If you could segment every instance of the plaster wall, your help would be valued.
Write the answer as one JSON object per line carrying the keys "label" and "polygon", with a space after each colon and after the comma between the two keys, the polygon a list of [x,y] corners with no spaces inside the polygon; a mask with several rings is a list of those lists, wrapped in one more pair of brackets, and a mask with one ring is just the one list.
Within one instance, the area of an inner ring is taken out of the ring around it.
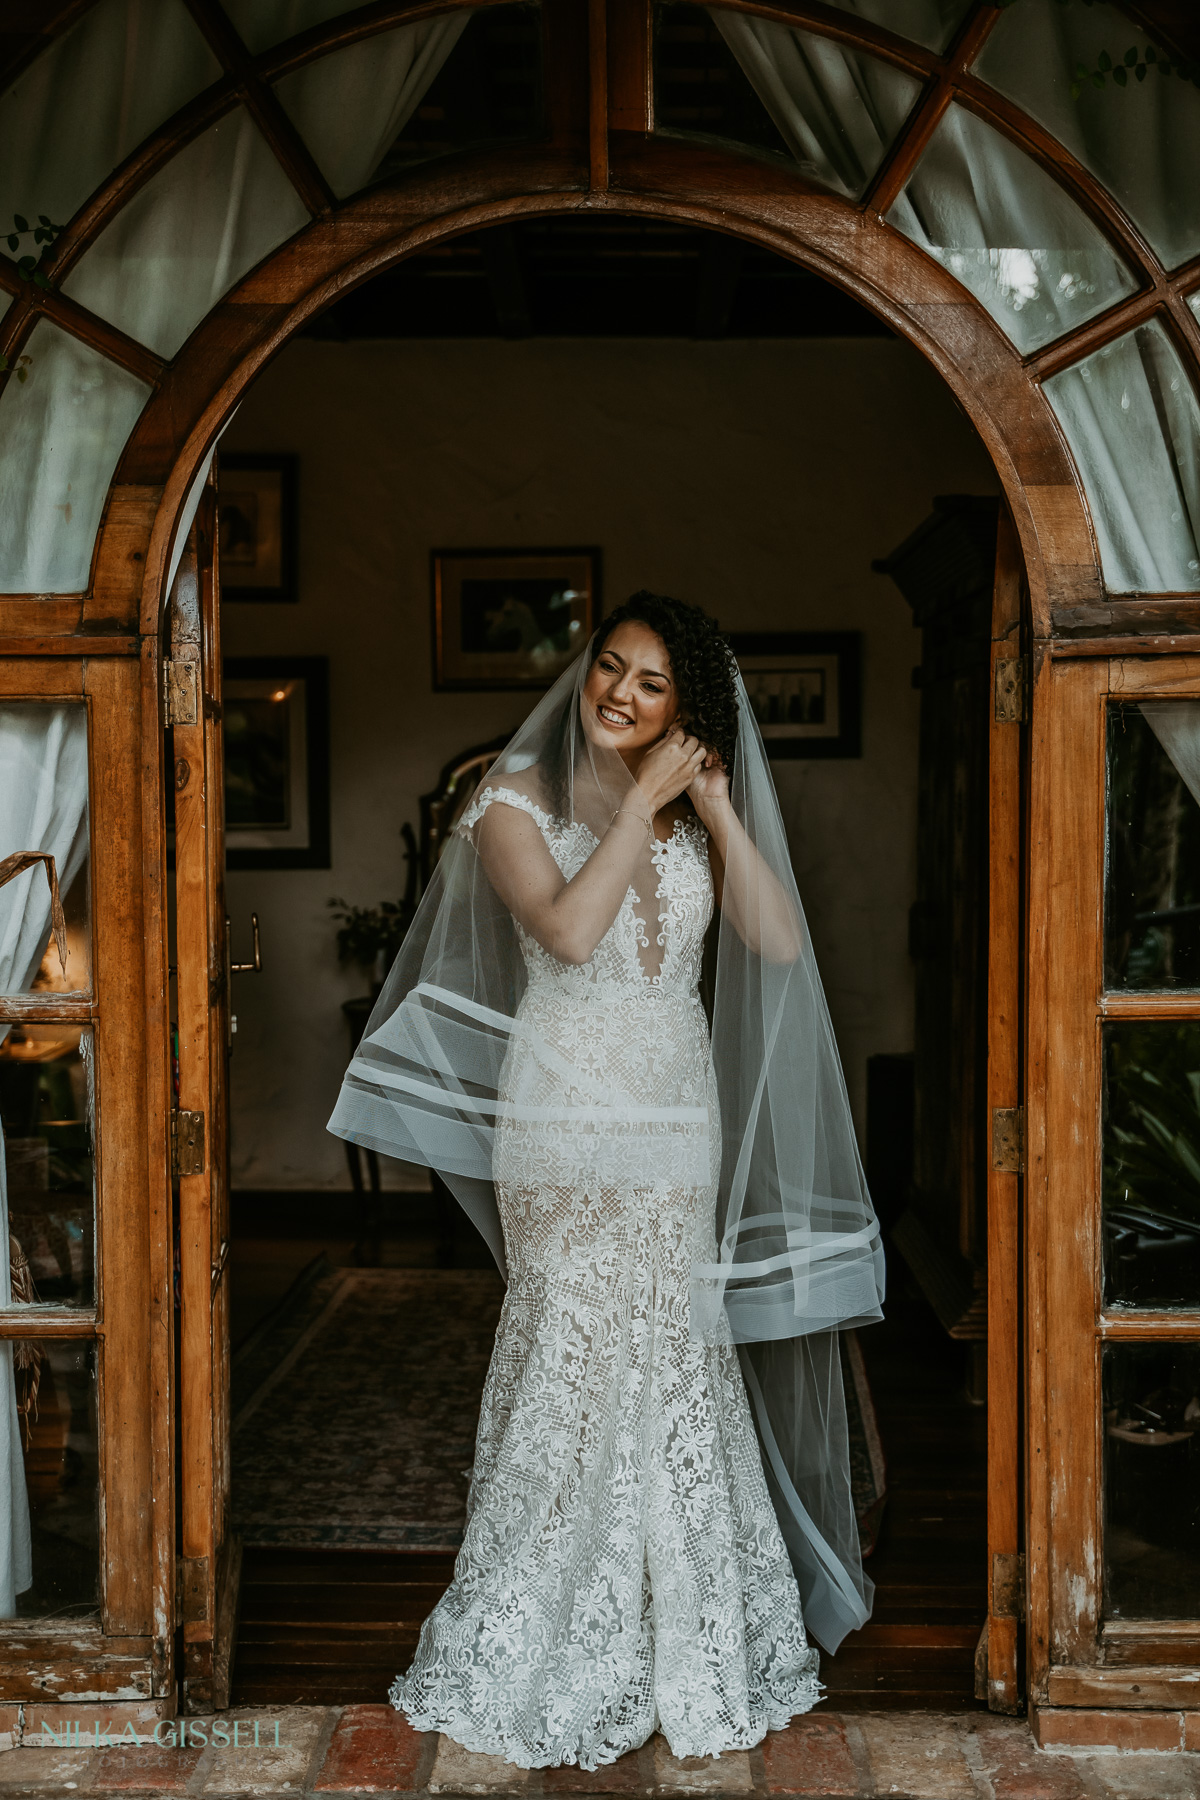
{"label": "plaster wall", "polygon": [[[339,1002],[364,988],[362,974],[338,965],[328,901],[334,894],[365,905],[399,894],[403,871],[399,830],[450,756],[519,722],[520,694],[437,695],[431,689],[428,551],[434,545],[600,544],[608,605],[642,585],[700,602],[729,629],[855,629],[864,633],[864,752],[861,759],[775,764],[778,789],[861,1133],[868,1055],[912,1048],[912,973],[906,949],[907,911],[914,892],[918,699],[910,680],[920,644],[899,591],[869,568],[917,525],[938,493],[998,491],[988,456],[942,383],[908,344],[887,339],[687,342],[680,340],[296,342],[279,356],[248,395],[223,442],[229,450],[293,451],[300,456],[300,600],[295,606],[227,604],[222,615],[226,654],[322,654],[331,662],[332,869],[230,874],[235,951],[247,949],[250,910],[260,913],[265,972],[236,978],[232,1172],[236,1188],[337,1190],[349,1186],[342,1146],[324,1132],[347,1054]],[[387,1185],[408,1185],[408,1172],[393,1164]]]}

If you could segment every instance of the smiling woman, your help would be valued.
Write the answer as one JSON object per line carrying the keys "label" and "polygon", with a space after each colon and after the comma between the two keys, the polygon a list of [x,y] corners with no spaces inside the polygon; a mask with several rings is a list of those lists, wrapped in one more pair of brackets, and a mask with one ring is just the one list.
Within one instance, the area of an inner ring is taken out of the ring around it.
{"label": "smiling woman", "polygon": [[[833,1649],[870,1609],[854,1518],[836,1326],[878,1317],[883,1267],[840,1072],[762,745],[731,651],[700,609],[642,592],[616,611],[495,762],[460,822],[349,1068],[330,1128],[353,1141],[433,1165],[472,1212],[508,1276],[508,1296],[485,1389],[467,1522],[454,1582],[424,1626],[415,1662],[391,1695],[414,1722],[526,1767],[610,1763],[661,1727],[677,1757],[748,1747],[820,1698],[807,1630]],[[699,990],[704,940],[717,917],[712,1044]]]}

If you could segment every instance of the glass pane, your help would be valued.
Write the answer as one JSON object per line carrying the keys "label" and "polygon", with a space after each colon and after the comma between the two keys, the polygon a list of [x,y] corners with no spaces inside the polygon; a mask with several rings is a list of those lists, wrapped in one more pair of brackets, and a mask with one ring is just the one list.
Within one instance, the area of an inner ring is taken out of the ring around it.
{"label": "glass pane", "polygon": [[1108,720],[1105,933],[1105,986],[1117,989],[1200,988],[1200,804],[1187,782],[1200,780],[1200,700],[1111,706]]}
{"label": "glass pane", "polygon": [[1103,52],[1120,61],[1130,45],[1146,46],[1145,34],[1110,6],[1061,5],[1058,0],[1025,0],[1003,12],[975,64],[975,73],[1017,102],[1052,133],[1109,189],[1170,267],[1200,250],[1200,183],[1180,179],[1178,171],[1200,164],[1200,91],[1187,80],[1150,69],[1141,83],[1132,78],[1121,88],[1109,77],[1099,89],[1086,80],[1075,97],[1071,91],[1079,65],[1093,72]]}
{"label": "glass pane", "polygon": [[1112,1022],[1104,1027],[1103,1224],[1104,1299],[1106,1307],[1200,1308],[1200,1022],[1157,1021]]}
{"label": "glass pane", "polygon": [[[31,1305],[92,1306],[95,1300],[94,1211],[94,1063],[91,1030],[46,1023],[0,1027],[6,1034],[0,1042],[0,1117],[3,1123],[4,1168],[0,1173],[7,1195],[11,1291],[0,1295],[0,1311]],[[5,1249],[0,1243],[0,1273]]]}
{"label": "glass pane", "polygon": [[164,356],[172,357],[207,311],[256,263],[309,221],[309,214],[247,113],[239,107],[175,156],[116,216],[63,282],[64,292]]}
{"label": "glass pane", "polygon": [[351,45],[299,69],[276,84],[276,92],[336,194],[344,196],[365,185],[406,126],[457,43],[472,16],[467,9],[396,28],[392,31]]}
{"label": "glass pane", "polygon": [[967,10],[972,0],[830,0],[838,10],[848,12],[934,50],[945,50]]}
{"label": "glass pane", "polygon": [[1104,1397],[1105,1610],[1108,1617],[1139,1619],[1192,1619],[1200,1617],[1200,1346],[1189,1344],[1107,1344],[1104,1349],[1103,1370]]}
{"label": "glass pane", "polygon": [[[7,229],[14,210],[33,221],[42,213],[61,226],[124,158],[165,120],[221,75],[221,67],[181,0],[100,0],[68,31],[52,43],[0,96],[0,221]],[[36,252],[37,247],[27,239],[22,251]]]}
{"label": "glass pane", "polygon": [[942,263],[976,295],[1023,354],[1047,344],[1134,290],[1136,283],[1100,231],[1059,184],[1002,134],[960,107],[952,106],[941,122],[906,189],[889,214],[889,221]]}
{"label": "glass pane", "polygon": [[109,484],[121,451],[151,391],[148,386],[44,319],[37,325],[25,347],[28,374],[25,383],[9,381],[0,399],[0,591],[15,593],[79,593],[87,588],[94,541]]}
{"label": "glass pane", "polygon": [[99,1488],[95,1346],[90,1341],[33,1339],[0,1344],[0,1406],[8,1413],[13,1441],[20,1434],[24,1470],[12,1480],[9,1555],[0,1555],[0,1584],[5,1573],[11,1574],[16,1591],[15,1606],[0,1599],[0,1612],[24,1618],[70,1618],[94,1614],[99,1604]]}
{"label": "glass pane", "polygon": [[[863,191],[912,108],[922,84],[878,59],[805,31],[727,9],[666,5],[657,8],[655,52],[655,117],[658,128],[733,140],[754,149],[783,154],[807,179],[852,198]],[[759,103],[756,109],[744,91],[747,83]]]}
{"label": "glass pane", "polygon": [[1133,330],[1080,363],[1047,380],[1044,388],[1064,429],[1087,489],[1106,585],[1114,592],[1195,590],[1200,583],[1200,404],[1174,347],[1157,321]]}
{"label": "glass pane", "polygon": [[[543,131],[542,14],[537,5],[490,6],[469,15],[460,37],[441,48],[446,61],[373,170],[374,180],[394,179],[415,164],[475,145],[532,138]],[[430,50],[439,50],[439,40],[432,38]]]}
{"label": "glass pane", "polygon": [[257,52],[339,16],[361,4],[361,0],[225,0],[224,9],[248,47]]}

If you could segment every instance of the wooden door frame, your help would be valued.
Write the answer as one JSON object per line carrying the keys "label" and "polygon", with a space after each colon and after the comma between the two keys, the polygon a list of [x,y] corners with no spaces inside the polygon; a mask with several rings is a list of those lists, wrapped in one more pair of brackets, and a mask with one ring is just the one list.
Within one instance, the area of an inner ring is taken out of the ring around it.
{"label": "wooden door frame", "polygon": [[[608,209],[730,230],[800,261],[874,306],[948,378],[994,454],[1008,503],[1002,528],[1010,578],[997,588],[994,656],[1011,658],[1040,623],[1045,631],[1053,601],[1098,595],[1101,586],[1086,510],[1056,423],[1042,396],[996,327],[935,265],[885,230],[847,235],[833,205],[800,193],[761,169],[747,183],[744,163],[717,153],[700,153],[704,185],[697,190],[692,148],[646,141],[609,175],[623,172],[631,187],[611,194]],[[376,244],[363,251],[361,233],[350,257],[317,226],[303,255],[294,243],[245,283],[191,341],[126,452],[110,502],[111,530],[127,547],[132,530],[146,557],[137,624],[148,635],[159,615],[155,576],[179,504],[241,392],[295,331],[334,297],[416,250],[487,223],[591,208],[578,190],[465,200],[415,220],[413,182],[405,184],[405,227],[398,232],[386,197],[374,196]],[[1008,726],[993,736],[991,804],[992,883],[1005,885],[1004,928],[992,938],[991,997],[1004,988],[1003,1024],[991,1032],[992,1105],[1019,1106],[1020,734]],[[989,1379],[993,1394],[1005,1396],[992,1415],[993,1469],[999,1435],[1018,1429],[1017,1178],[995,1173],[989,1182],[990,1314],[1003,1328],[989,1332]],[[1020,1605],[993,1580],[989,1610],[990,1699],[1002,1710],[1016,1710]],[[989,1497],[989,1546],[1015,1563],[1022,1535],[1016,1436]],[[97,550],[97,572],[107,564],[107,534]],[[125,617],[132,626],[133,592],[127,593]],[[429,204],[441,191],[429,176]]]}
{"label": "wooden door frame", "polygon": [[[648,124],[648,58],[613,59],[593,9],[589,68],[566,46],[561,83],[551,88],[551,140],[447,159],[323,213],[242,280],[198,326],[171,365],[152,370],[156,387],[124,451],[109,493],[86,594],[39,602],[36,616],[27,600],[0,597],[0,656],[35,628],[50,655],[82,640],[141,655],[156,668],[170,552],[192,482],[248,386],[297,331],[339,297],[412,254],[485,226],[554,214],[614,214],[670,220],[731,234],[790,259],[854,296],[920,352],[945,381],[985,443],[1001,484],[1027,580],[1020,625],[1038,660],[1056,634],[1113,631],[1127,616],[1135,633],[1158,618],[1169,631],[1179,609],[1106,599],[1089,514],[1078,473],[1039,381],[1056,364],[1023,359],[985,310],[948,272],[868,210],[805,186],[785,171],[714,147],[652,135]],[[147,706],[143,724],[145,878],[161,910],[162,724],[160,703]],[[165,1010],[152,1006],[147,1051],[151,1086],[162,1083],[148,1124],[151,1152],[161,1158],[169,1077]],[[1037,1510],[1049,1401],[1033,1384],[1027,1394],[1028,1511]],[[1030,1536],[1029,1618],[1044,1622],[1052,1604],[1047,1563]],[[1008,1230],[989,1302],[1011,1332],[1014,1246]],[[1034,1698],[1047,1698],[1049,1636],[1030,1636],[1029,1683]],[[148,993],[165,991],[165,940],[151,932],[146,943]],[[611,0],[611,22],[628,32],[650,16],[630,0]],[[1034,779],[1027,826],[1034,847],[1045,829],[1045,790]],[[175,1568],[159,1557],[156,1602],[173,1617]],[[994,1381],[1014,1379],[1016,1359],[993,1338],[989,1369]],[[1045,1152],[1031,1158],[1038,1120],[1031,1106],[1029,1193],[1045,1178]],[[555,0],[546,9],[551,40],[563,7]],[[1011,1637],[1019,1626],[993,1605],[992,1615]],[[989,1523],[1011,1539],[1012,1517]],[[1035,743],[1043,689],[1035,686]],[[1030,1041],[1025,1066],[1039,1067]],[[796,430],[806,429],[799,395]],[[614,73],[607,88],[596,70]]]}

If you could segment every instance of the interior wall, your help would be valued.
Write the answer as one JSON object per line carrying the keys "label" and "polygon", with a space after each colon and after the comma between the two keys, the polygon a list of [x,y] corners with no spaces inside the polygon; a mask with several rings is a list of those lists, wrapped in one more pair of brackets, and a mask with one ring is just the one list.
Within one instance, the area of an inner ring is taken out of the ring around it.
{"label": "interior wall", "polygon": [[[362,973],[337,963],[330,896],[368,905],[399,894],[403,877],[400,830],[451,755],[517,724],[523,711],[519,693],[434,694],[431,683],[429,553],[432,546],[601,545],[607,606],[643,586],[701,603],[728,629],[857,629],[864,645],[863,757],[776,763],[774,772],[861,1135],[868,1055],[912,1048],[912,974],[907,952],[907,914],[915,885],[917,695],[910,682],[920,643],[898,590],[869,567],[917,526],[939,492],[998,492],[992,464],[947,389],[908,344],[887,339],[732,341],[545,339],[293,343],[259,379],[224,437],[224,449],[295,452],[300,458],[299,602],[224,605],[224,653],[327,655],[331,680],[332,869],[229,874],[235,952],[246,951],[251,910],[261,917],[264,973],[236,978],[232,1179],[242,1189],[346,1189],[344,1147],[324,1131],[347,1056],[341,1001],[366,988]],[[386,1185],[406,1186],[409,1172],[393,1164]]]}

